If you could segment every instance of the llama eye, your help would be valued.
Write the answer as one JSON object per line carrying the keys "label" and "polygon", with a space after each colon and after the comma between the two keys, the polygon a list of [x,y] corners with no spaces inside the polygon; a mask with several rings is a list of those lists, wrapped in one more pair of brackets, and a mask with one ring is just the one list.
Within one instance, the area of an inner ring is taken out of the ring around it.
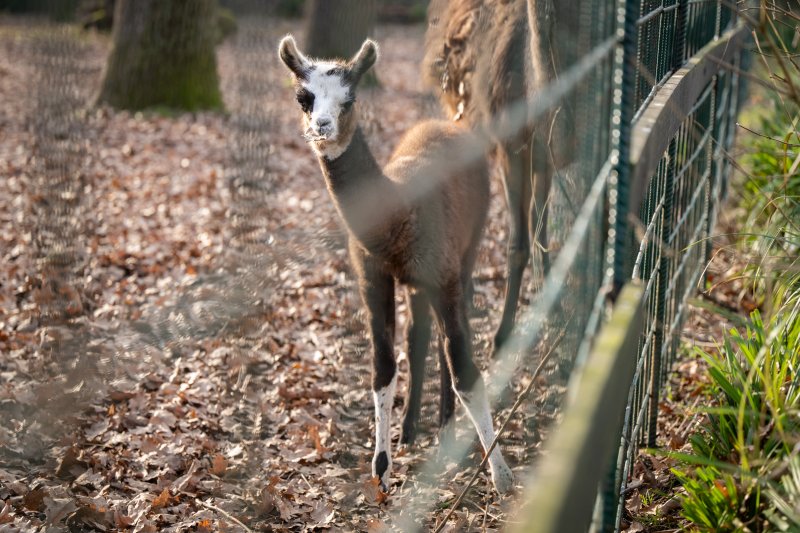
{"label": "llama eye", "polygon": [[348,112],[352,107],[354,103],[354,100],[348,100],[343,103],[342,108],[344,112]]}
{"label": "llama eye", "polygon": [[303,112],[308,113],[313,110],[314,99],[314,95],[308,91],[304,90],[300,90],[296,95],[298,103],[299,103]]}

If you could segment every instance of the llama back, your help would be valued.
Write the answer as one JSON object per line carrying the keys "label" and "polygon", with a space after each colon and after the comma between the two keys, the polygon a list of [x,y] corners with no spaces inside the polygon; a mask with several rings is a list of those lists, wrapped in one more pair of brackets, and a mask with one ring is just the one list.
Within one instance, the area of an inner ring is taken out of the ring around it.
{"label": "llama back", "polygon": [[533,74],[529,72],[528,22],[525,2],[509,0],[433,0],[429,6],[423,74],[424,80],[437,94],[449,118],[465,122],[474,128],[481,129],[489,125],[493,117],[503,120],[503,113],[509,105],[525,98]]}
{"label": "llama back", "polygon": [[[474,133],[464,126],[453,122],[441,120],[427,120],[417,124],[405,133],[396,147],[385,170],[388,177],[396,181],[417,185],[426,188],[440,180],[445,187],[455,186],[472,188],[477,194],[488,193],[488,169],[486,160],[481,151],[476,149],[478,145]],[[448,175],[453,179],[444,179]],[[423,183],[411,183],[419,180]]]}
{"label": "llama back", "polygon": [[[446,248],[456,250],[462,256],[474,247],[484,225],[490,196],[488,166],[483,151],[477,148],[476,137],[468,128],[450,121],[429,120],[417,124],[403,136],[385,169],[386,175],[392,180],[407,184],[409,196],[415,199],[411,203],[429,203],[428,214],[434,218],[425,222],[430,224],[450,228],[452,234],[444,236]],[[436,203],[437,207],[429,208]]]}

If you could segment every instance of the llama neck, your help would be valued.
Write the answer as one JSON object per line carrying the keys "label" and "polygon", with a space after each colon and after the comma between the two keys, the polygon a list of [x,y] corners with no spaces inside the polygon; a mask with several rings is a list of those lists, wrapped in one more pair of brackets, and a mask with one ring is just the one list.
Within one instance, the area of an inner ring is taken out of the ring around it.
{"label": "llama neck", "polygon": [[348,146],[338,157],[331,159],[324,156],[319,157],[320,165],[329,191],[339,213],[352,235],[368,250],[376,254],[386,253],[397,227],[406,211],[400,186],[385,175],[370,151],[361,128],[357,126]]}

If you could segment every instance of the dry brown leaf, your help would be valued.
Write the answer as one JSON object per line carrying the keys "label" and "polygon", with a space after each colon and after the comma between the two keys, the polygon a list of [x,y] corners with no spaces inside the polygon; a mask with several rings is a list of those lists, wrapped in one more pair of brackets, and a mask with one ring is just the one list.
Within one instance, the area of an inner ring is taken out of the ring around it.
{"label": "dry brown leaf", "polygon": [[133,524],[134,521],[132,517],[130,517],[123,513],[118,509],[114,509],[114,523],[117,529],[126,529]]}
{"label": "dry brown leaf", "polygon": [[380,487],[380,478],[377,476],[373,476],[361,484],[361,492],[365,495],[367,502],[379,504],[386,502],[388,499],[388,493],[382,491]]}
{"label": "dry brown leaf", "polygon": [[76,478],[85,468],[85,463],[78,459],[80,452],[75,446],[68,448],[60,460],[56,473],[57,477],[68,478]]}
{"label": "dry brown leaf", "polygon": [[44,504],[43,500],[47,494],[45,490],[40,488],[30,491],[24,495],[23,500],[23,506],[29,510],[33,511],[38,512],[42,511]]}
{"label": "dry brown leaf", "polygon": [[152,503],[150,508],[155,509],[163,508],[169,504],[170,496],[169,490],[165,487],[160,494],[160,495],[155,498]]}
{"label": "dry brown leaf", "polygon": [[323,445],[321,439],[318,426],[314,425],[309,425],[308,430],[310,436],[314,445],[316,451],[318,455],[322,456],[322,455],[327,452],[331,450]]}
{"label": "dry brown leaf", "polygon": [[623,533],[639,533],[645,530],[644,525],[639,522],[635,521],[633,522],[632,522],[628,528],[623,531]]}
{"label": "dry brown leaf", "polygon": [[14,522],[14,517],[10,513],[12,508],[9,503],[5,503],[2,510],[0,510],[0,524],[9,523]]}
{"label": "dry brown leaf", "polygon": [[316,526],[320,527],[324,527],[328,526],[335,516],[335,512],[333,506],[329,503],[323,500],[318,500],[310,516]]}
{"label": "dry brown leaf", "polygon": [[228,466],[228,460],[221,454],[215,454],[212,459],[210,472],[217,476],[222,476],[225,472]]}
{"label": "dry brown leaf", "polygon": [[72,513],[77,510],[77,506],[73,500],[68,498],[55,498],[45,497],[44,500],[46,520],[48,524],[57,524],[63,520]]}

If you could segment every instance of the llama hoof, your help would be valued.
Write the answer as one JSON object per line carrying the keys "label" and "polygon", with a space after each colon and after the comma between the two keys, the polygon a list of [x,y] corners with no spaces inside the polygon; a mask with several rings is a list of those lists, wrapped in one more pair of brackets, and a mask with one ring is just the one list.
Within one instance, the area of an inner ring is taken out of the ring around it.
{"label": "llama hoof", "polygon": [[380,451],[375,454],[372,464],[372,474],[380,479],[380,487],[383,492],[388,492],[389,488],[389,481],[391,469],[391,460],[385,451]]}
{"label": "llama hoof", "polygon": [[502,495],[511,491],[514,487],[514,476],[511,470],[505,462],[500,463],[491,467],[491,476],[493,484],[498,493]]}
{"label": "llama hoof", "polygon": [[416,428],[416,424],[410,424],[404,423],[402,427],[400,438],[399,442],[402,447],[412,447],[415,442],[417,434]]}

